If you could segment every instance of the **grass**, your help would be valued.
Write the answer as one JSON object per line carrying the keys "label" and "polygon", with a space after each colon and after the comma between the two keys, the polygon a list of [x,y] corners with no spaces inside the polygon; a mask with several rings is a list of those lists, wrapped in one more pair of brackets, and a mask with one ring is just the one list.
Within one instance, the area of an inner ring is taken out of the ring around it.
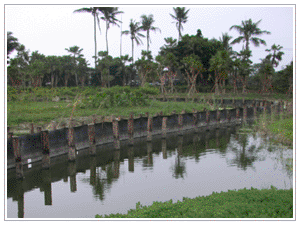
{"label": "grass", "polygon": [[179,201],[173,204],[172,200],[165,202],[155,202],[150,206],[141,206],[140,201],[136,205],[136,209],[129,210],[127,214],[113,214],[102,216],[98,214],[94,217],[99,218],[293,218],[293,189],[285,190],[278,190],[271,185],[271,189],[264,189],[260,190],[253,188],[250,189],[230,190],[228,192],[214,193],[208,196],[201,196],[194,198],[183,198],[183,201]]}
{"label": "grass", "polygon": [[265,116],[261,116],[255,123],[255,127],[254,130],[270,136],[272,141],[277,143],[281,143],[288,146],[292,146],[293,142],[293,115],[291,114],[286,114],[284,119],[282,119],[282,117],[277,115],[272,117],[272,119],[269,115]]}
{"label": "grass", "polygon": [[[8,102],[8,126],[14,126],[26,122],[32,122],[36,124],[43,122],[48,123],[59,118],[69,118],[72,113],[73,107],[73,103],[59,102]],[[202,111],[204,107],[208,106],[205,104],[195,104],[191,102],[165,102],[153,101],[151,99],[148,106],[123,107],[123,106],[107,108],[81,108],[77,106],[73,113],[73,117],[87,117],[95,114],[104,116],[108,116],[112,115],[128,117],[131,112],[133,112],[135,116],[149,112],[151,116],[161,111],[162,111],[164,115],[169,115],[174,109],[178,113],[184,109],[188,112],[192,112],[193,108],[197,110]],[[66,106],[71,105],[68,107]]]}

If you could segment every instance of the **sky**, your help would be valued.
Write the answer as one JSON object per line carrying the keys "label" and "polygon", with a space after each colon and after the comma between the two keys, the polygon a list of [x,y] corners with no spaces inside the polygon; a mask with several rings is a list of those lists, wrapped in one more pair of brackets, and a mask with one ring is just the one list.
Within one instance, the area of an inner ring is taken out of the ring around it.
{"label": "sky", "polygon": [[[18,38],[19,43],[24,44],[31,52],[36,51],[45,55],[66,55],[70,54],[64,49],[76,45],[83,49],[82,53],[89,63],[91,67],[94,67],[94,30],[94,21],[93,16],[89,13],[72,13],[77,9],[85,7],[92,7],[98,5],[85,5],[5,5],[5,30],[13,32],[13,36]],[[210,39],[214,38],[218,39],[226,32],[235,39],[240,35],[236,30],[229,30],[232,25],[241,25],[242,22],[251,18],[253,22],[261,21],[258,27],[262,30],[271,31],[270,35],[263,35],[258,37],[265,40],[268,45],[257,47],[250,43],[250,47],[253,57],[250,59],[255,63],[260,63],[263,58],[269,53],[264,50],[270,49],[273,44],[282,45],[284,54],[280,63],[276,70],[280,70],[292,61],[294,45],[293,41],[294,37],[294,10],[292,5],[252,5],[248,6],[242,5],[179,5],[179,7],[185,7],[189,9],[188,16],[188,20],[183,26],[182,34],[195,35],[200,28],[204,37]],[[116,17],[123,22],[121,26],[111,26],[108,32],[109,55],[119,58],[120,54],[132,56],[132,46],[130,35],[123,35],[121,39],[121,31],[129,30],[130,19],[140,21],[143,14],[148,15],[153,14],[155,22],[153,26],[160,28],[161,32],[150,32],[151,43],[150,44],[150,50],[154,58],[158,53],[161,47],[166,43],[164,38],[171,37],[178,39],[178,31],[176,28],[175,20],[169,15],[174,13],[173,8],[177,5],[115,5],[104,5],[107,6],[119,7],[119,11],[125,12]],[[100,21],[101,35],[97,26],[97,51],[106,51],[106,45],[105,34],[106,30],[104,21]],[[141,57],[141,51],[147,49],[147,38],[142,38],[143,45],[137,45],[134,42],[134,59],[135,61]],[[241,51],[243,43],[233,45],[233,50]],[[17,55],[15,50],[10,57]],[[120,52],[120,43],[122,43],[122,52]],[[140,32],[146,36],[146,32]]]}

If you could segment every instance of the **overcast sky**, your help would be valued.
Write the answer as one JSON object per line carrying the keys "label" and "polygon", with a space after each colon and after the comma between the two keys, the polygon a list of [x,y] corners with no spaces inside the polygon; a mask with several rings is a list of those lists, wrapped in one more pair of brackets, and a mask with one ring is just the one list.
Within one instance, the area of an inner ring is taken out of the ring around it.
{"label": "overcast sky", "polygon": [[[85,7],[92,7],[98,5],[5,5],[5,29],[12,32],[19,42],[32,52],[37,50],[44,55],[66,55],[69,53],[64,49],[76,45],[83,49],[84,56],[89,62],[91,67],[94,67],[94,60],[92,57],[94,54],[94,23],[93,16],[88,13],[72,13],[77,9]],[[254,63],[259,63],[261,58],[264,58],[268,54],[264,49],[270,49],[273,44],[279,45],[283,46],[283,58],[277,69],[280,69],[291,62],[293,58],[294,11],[293,6],[276,5],[256,6],[221,5],[217,6],[199,5],[186,5],[189,10],[187,23],[183,24],[183,34],[196,35],[197,29],[201,29],[203,36],[210,39],[214,38],[219,39],[223,33],[228,32],[232,39],[239,37],[238,32],[234,30],[228,31],[232,25],[241,25],[241,22],[251,18],[253,22],[262,21],[259,25],[259,29],[270,31],[271,35],[263,35],[259,37],[266,41],[267,46],[262,45],[258,48],[251,44],[250,45],[253,57],[251,58]],[[115,57],[120,57],[120,42],[122,39],[122,55],[129,54],[131,57],[131,40],[129,35],[124,35],[120,38],[121,30],[129,30],[129,26],[130,18],[140,22],[142,14],[148,15],[153,14],[155,21],[153,25],[161,29],[161,32],[150,32],[151,43],[150,48],[154,57],[158,54],[160,47],[165,44],[164,38],[171,37],[178,39],[178,33],[175,23],[170,14],[174,14],[173,5],[150,5],[146,6],[136,5],[112,5],[125,13],[116,17],[123,21],[122,27],[112,26],[108,32],[109,54]],[[101,30],[101,35],[97,28],[97,51],[106,51],[105,30],[105,24],[102,20],[100,24]],[[142,38],[143,45],[138,45],[134,44],[134,59],[136,60],[141,57],[141,51],[147,49],[147,43],[146,38]],[[242,43],[233,46],[234,50],[239,51],[242,47]],[[11,56],[13,58],[16,54],[15,50]],[[141,33],[146,35],[146,31]],[[178,5],[181,7],[185,5]]]}

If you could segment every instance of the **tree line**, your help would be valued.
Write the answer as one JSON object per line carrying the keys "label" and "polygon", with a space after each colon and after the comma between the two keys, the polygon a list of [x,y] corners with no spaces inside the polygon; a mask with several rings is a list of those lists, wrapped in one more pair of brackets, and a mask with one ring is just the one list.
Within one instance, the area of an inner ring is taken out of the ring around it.
{"label": "tree line", "polygon": [[[174,81],[180,80],[187,84],[189,94],[193,94],[199,89],[207,87],[217,94],[225,93],[230,79],[233,87],[233,92],[237,92],[238,84],[242,84],[245,93],[248,81],[259,85],[263,93],[275,90],[281,92],[292,92],[293,76],[293,61],[281,71],[274,72],[282,58],[282,46],[273,44],[270,49],[265,49],[269,54],[256,65],[250,59],[252,55],[250,44],[256,47],[267,44],[260,36],[271,34],[270,32],[259,28],[260,20],[254,23],[251,19],[244,21],[239,25],[232,25],[228,31],[235,30],[241,35],[234,39],[226,31],[218,40],[214,38],[210,39],[203,37],[201,29],[197,30],[195,35],[182,35],[183,24],[187,23],[189,10],[184,7],[173,7],[174,13],[169,15],[174,19],[178,33],[178,40],[172,37],[164,38],[165,42],[154,59],[150,50],[150,31],[162,31],[153,25],[155,21],[152,14],[148,15],[142,15],[140,22],[130,19],[129,29],[121,32],[121,35],[129,35],[132,42],[132,56],[127,55],[118,57],[113,57],[109,55],[107,34],[111,25],[119,26],[122,22],[115,17],[123,12],[116,7],[91,7],[78,9],[73,13],[90,13],[94,19],[94,39],[95,43],[94,68],[89,67],[89,64],[81,53],[83,49],[77,46],[73,46],[65,49],[69,55],[59,56],[46,56],[36,51],[30,53],[11,32],[7,32],[7,52],[9,63],[7,70],[8,74],[8,84],[14,86],[45,86],[48,82],[53,87],[61,86],[100,85],[109,87],[116,85],[125,86],[138,75],[142,87],[148,82],[160,81],[161,91],[166,92],[165,84],[169,84],[169,91],[174,92]],[[96,34],[97,26],[101,32],[100,19],[106,22],[106,51],[97,51],[97,43]],[[147,50],[142,50],[141,58],[134,62],[134,44],[138,45],[143,43],[142,38],[147,38]],[[232,45],[243,42],[243,49],[239,52],[233,51]],[[18,55],[10,60],[9,55],[16,49]],[[146,32],[145,36],[142,32]]]}

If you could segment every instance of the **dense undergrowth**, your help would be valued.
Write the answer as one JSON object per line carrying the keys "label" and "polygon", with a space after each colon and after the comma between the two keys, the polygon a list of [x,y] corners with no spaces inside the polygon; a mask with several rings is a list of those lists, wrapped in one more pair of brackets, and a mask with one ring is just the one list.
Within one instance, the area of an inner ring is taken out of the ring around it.
{"label": "dense undergrowth", "polygon": [[173,204],[172,200],[165,202],[155,202],[150,206],[143,206],[139,203],[136,204],[136,209],[129,210],[127,214],[113,214],[102,216],[98,214],[94,217],[99,218],[293,218],[293,189],[285,190],[278,190],[274,187],[271,186],[271,189],[264,189],[260,190],[253,188],[250,189],[230,190],[228,192],[214,193],[208,196],[200,196],[192,199],[188,198],[183,198],[183,201],[179,201]]}

